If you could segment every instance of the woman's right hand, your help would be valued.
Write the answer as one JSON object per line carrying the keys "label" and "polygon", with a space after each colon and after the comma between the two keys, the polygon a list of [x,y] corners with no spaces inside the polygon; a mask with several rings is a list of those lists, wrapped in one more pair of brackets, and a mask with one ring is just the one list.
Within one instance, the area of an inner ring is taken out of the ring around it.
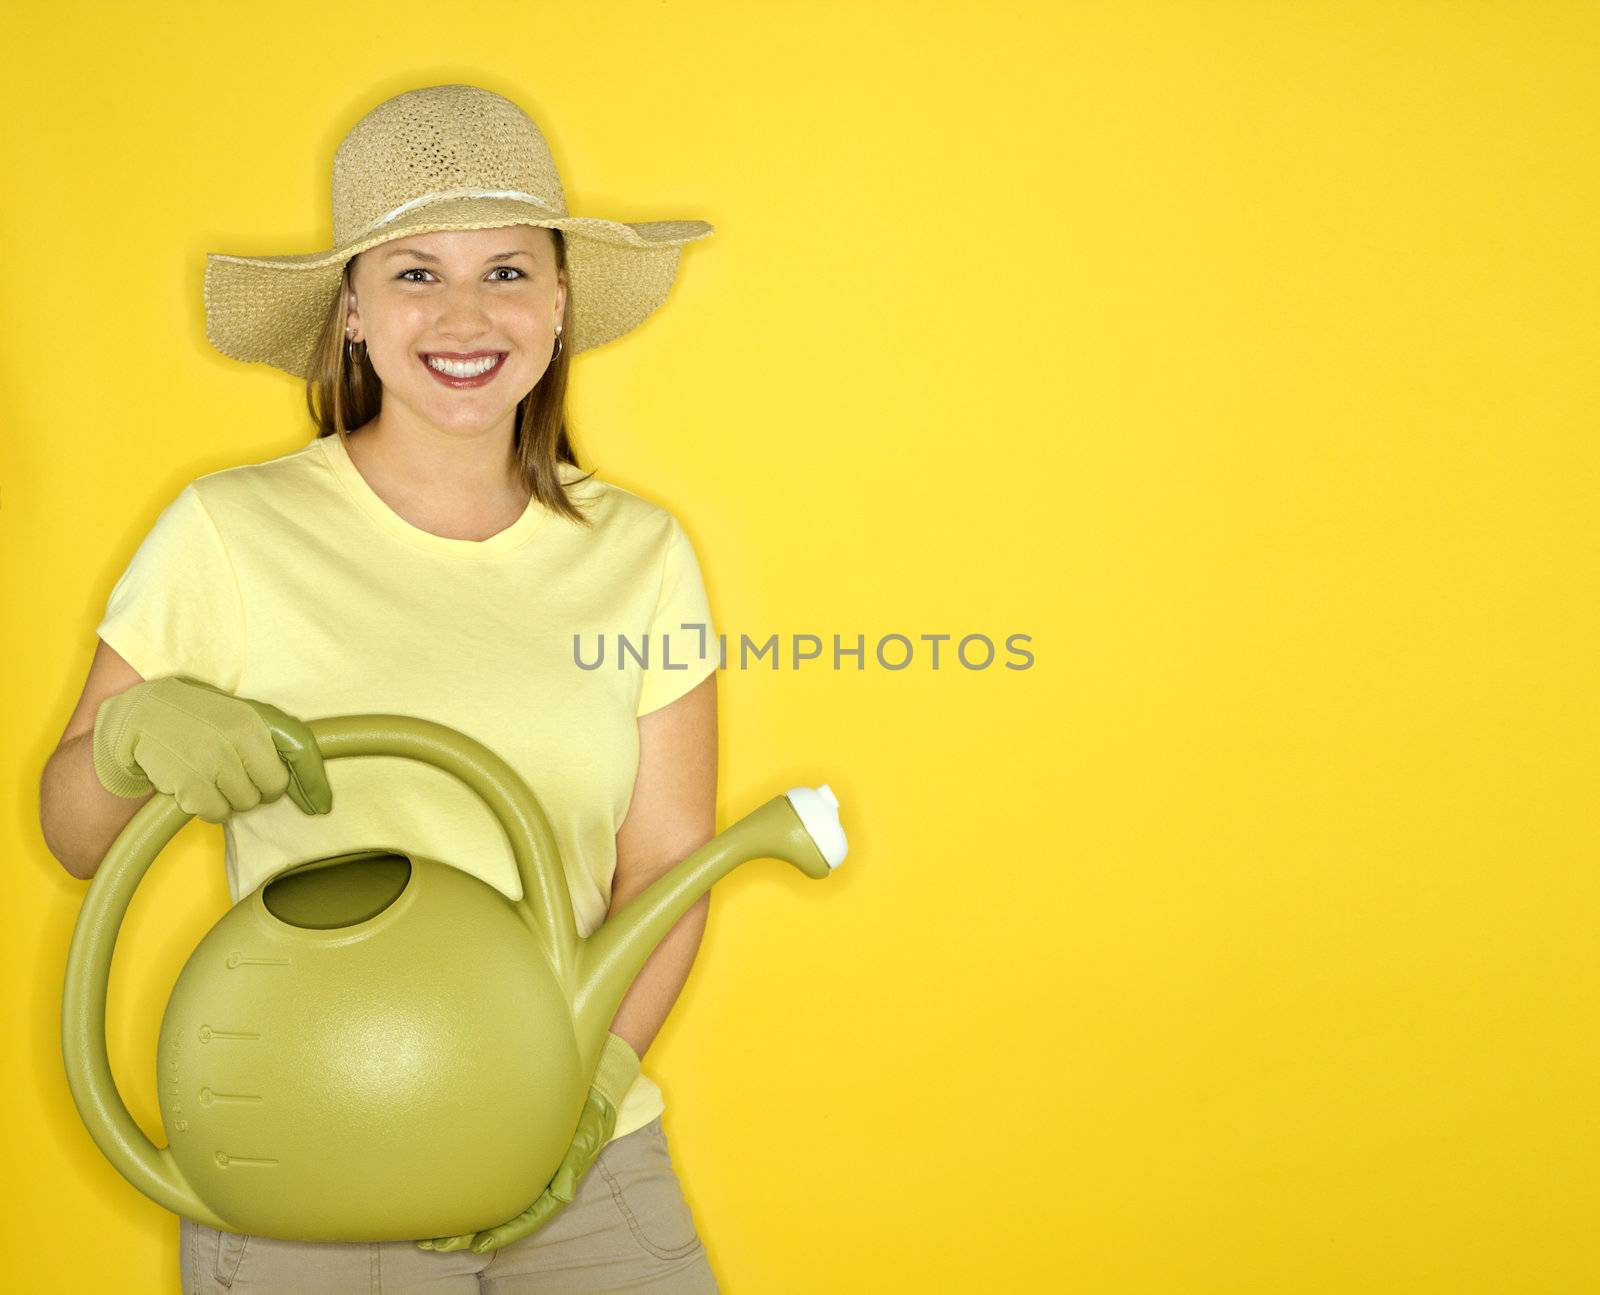
{"label": "woman's right hand", "polygon": [[92,744],[95,771],[102,785],[115,795],[133,799],[157,791],[173,795],[180,808],[211,823],[222,823],[229,815],[287,795],[305,814],[328,813],[333,804],[321,754],[307,724],[268,703],[235,696],[207,683],[180,675],[143,681],[104,701],[97,711]]}

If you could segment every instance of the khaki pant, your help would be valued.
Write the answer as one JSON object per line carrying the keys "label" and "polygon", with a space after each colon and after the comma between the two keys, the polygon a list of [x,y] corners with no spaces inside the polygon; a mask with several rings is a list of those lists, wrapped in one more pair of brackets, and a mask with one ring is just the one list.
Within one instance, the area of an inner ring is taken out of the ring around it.
{"label": "khaki pant", "polygon": [[466,1249],[442,1253],[420,1250],[413,1241],[354,1243],[297,1242],[219,1231],[186,1219],[179,1220],[183,1295],[375,1295],[425,1291],[430,1295],[520,1295],[524,1292],[599,1295],[625,1290],[677,1295],[716,1295],[718,1288],[670,1159],[659,1116],[644,1127],[609,1143],[581,1181],[574,1201],[529,1236],[483,1256]]}

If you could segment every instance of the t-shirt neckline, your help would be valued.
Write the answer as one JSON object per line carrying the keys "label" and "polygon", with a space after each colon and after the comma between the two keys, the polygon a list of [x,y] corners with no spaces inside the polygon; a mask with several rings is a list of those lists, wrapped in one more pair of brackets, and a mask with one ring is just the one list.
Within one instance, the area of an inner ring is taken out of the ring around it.
{"label": "t-shirt neckline", "polygon": [[[411,546],[439,554],[465,558],[484,558],[501,554],[526,542],[541,525],[550,511],[532,494],[524,511],[510,526],[483,540],[473,540],[436,535],[412,524],[395,512],[373,489],[350,458],[342,438],[337,433],[317,437],[326,461],[353,501],[381,529]],[[562,479],[567,480],[572,471],[569,464],[558,464]]]}

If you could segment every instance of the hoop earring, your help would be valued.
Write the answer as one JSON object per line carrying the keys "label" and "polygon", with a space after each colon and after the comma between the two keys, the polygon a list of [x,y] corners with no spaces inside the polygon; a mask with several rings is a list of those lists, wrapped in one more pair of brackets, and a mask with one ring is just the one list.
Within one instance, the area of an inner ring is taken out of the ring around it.
{"label": "hoop earring", "polygon": [[552,364],[561,355],[563,344],[561,330],[555,331],[555,347],[551,359]]}
{"label": "hoop earring", "polygon": [[[366,344],[364,338],[358,343],[353,341],[353,333],[346,332],[346,347],[347,359],[353,364],[366,360]],[[358,356],[353,348],[357,345],[361,347],[360,353]]]}

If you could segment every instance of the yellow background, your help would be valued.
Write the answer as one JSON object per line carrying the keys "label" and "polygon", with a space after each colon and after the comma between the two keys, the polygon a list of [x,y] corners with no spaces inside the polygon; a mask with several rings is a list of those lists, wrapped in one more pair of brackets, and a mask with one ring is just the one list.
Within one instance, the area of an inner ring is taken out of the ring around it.
{"label": "yellow background", "polygon": [[[86,1136],[60,1072],[58,1018],[64,957],[83,890],[45,850],[36,783],[82,685],[106,593],[164,502],[197,474],[290,451],[310,437],[299,383],[219,356],[203,339],[203,254],[283,254],[327,247],[329,163],[342,133],[382,98],[421,85],[467,80],[516,99],[548,133],[573,212],[631,220],[707,218],[719,232],[687,249],[669,305],[631,336],[577,360],[572,412],[584,461],[675,511],[698,546],[720,627],[734,635],[1032,634],[1033,668],[783,669],[722,674],[722,824],[792,783],[829,781],[841,797],[851,857],[821,885],[763,861],[718,884],[701,955],[647,1063],[663,1084],[674,1161],[727,1292],[1544,1293],[1596,1291],[1597,701],[1596,52],[1600,13],[1591,3],[737,3],[117,5],[11,2],[3,95],[4,433],[0,513],[7,581],[5,908],[6,1290],[177,1292],[177,1220],[125,1184]],[[111,984],[112,1059],[133,1112],[159,1143],[153,1049],[163,1002],[188,950],[225,906],[220,828],[192,822],[136,897]]]}

